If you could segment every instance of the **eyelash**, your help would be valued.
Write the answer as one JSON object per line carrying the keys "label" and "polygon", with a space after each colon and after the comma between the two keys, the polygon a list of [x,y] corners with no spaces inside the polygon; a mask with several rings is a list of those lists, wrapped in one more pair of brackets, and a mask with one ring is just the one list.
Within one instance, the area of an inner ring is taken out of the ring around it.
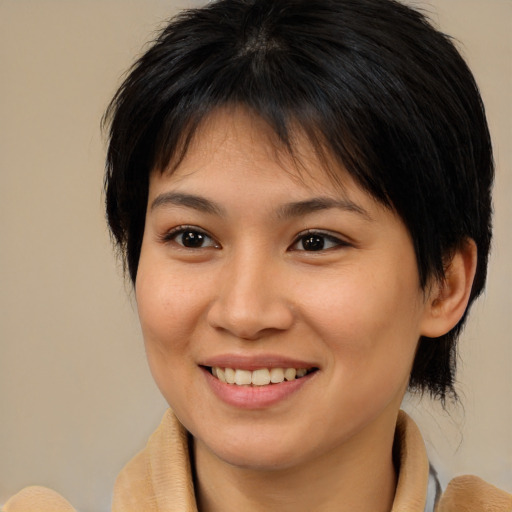
{"label": "eyelash", "polygon": [[[222,247],[210,235],[203,230],[194,226],[186,225],[182,225],[172,229],[161,236],[161,241],[165,243],[174,242],[185,249],[195,250],[200,249],[204,249],[212,247],[217,249]],[[318,252],[331,250],[340,247],[346,247],[351,245],[349,243],[328,233],[317,230],[308,230],[297,235],[288,250],[304,252]],[[211,240],[211,244],[206,246],[201,245],[197,246],[187,246],[182,243],[177,242],[177,237],[188,232],[199,236],[197,240],[204,240],[205,238]],[[303,244],[302,249],[294,248],[298,244],[308,239],[308,236],[313,245],[320,243],[320,247],[314,248],[310,250],[305,249]],[[325,248],[325,240],[333,246]],[[317,239],[315,243],[314,237]]]}
{"label": "eyelash", "polygon": [[[194,226],[186,225],[181,225],[183,226],[178,226],[170,230],[161,236],[161,241],[165,243],[175,242],[179,245],[185,249],[203,249],[212,247],[216,248],[220,248],[220,245],[207,233],[205,231]],[[207,246],[192,247],[188,247],[183,244],[176,241],[177,237],[186,233],[193,233],[200,236],[208,239],[212,241],[212,244]]]}
{"label": "eyelash", "polygon": [[[347,247],[351,245],[349,243],[329,233],[323,231],[315,230],[307,230],[307,231],[300,233],[295,239],[293,243],[290,247],[291,250],[295,250],[303,252],[315,252],[326,251],[334,249],[341,247]],[[292,248],[301,242],[301,240],[303,244],[308,237],[311,239],[313,238],[322,239],[322,245],[320,248],[311,250],[301,249],[294,249]],[[325,240],[333,244],[332,247],[324,248]]]}

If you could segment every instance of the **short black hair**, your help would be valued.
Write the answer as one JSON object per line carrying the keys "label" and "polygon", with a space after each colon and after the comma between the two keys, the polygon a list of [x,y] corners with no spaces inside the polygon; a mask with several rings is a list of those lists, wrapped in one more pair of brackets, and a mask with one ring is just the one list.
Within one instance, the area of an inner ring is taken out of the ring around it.
{"label": "short black hair", "polygon": [[[211,113],[222,107],[242,106],[266,121],[280,141],[293,151],[292,132],[298,127],[316,148],[325,148],[372,197],[401,216],[413,240],[421,286],[425,289],[430,278],[443,279],[447,258],[471,238],[476,243],[478,262],[469,304],[483,291],[491,238],[491,193],[494,171],[491,143],[482,100],[471,72],[449,37],[436,30],[424,15],[395,0],[218,0],[202,8],[184,11],[166,25],[149,49],[135,63],[108,108],[104,119],[110,130],[105,182],[107,219],[114,239],[122,254],[131,280],[135,282],[144,229],[150,173],[182,158],[198,126]],[[455,397],[456,340],[468,312],[450,332],[436,339],[420,338],[410,380],[410,390],[426,392],[445,401],[447,396]]]}

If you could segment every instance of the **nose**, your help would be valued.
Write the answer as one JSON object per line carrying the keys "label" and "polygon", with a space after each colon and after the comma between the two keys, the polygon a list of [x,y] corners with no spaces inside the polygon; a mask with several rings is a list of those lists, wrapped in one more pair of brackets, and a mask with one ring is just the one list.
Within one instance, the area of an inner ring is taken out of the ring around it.
{"label": "nose", "polygon": [[218,291],[214,300],[208,312],[208,319],[209,325],[216,329],[225,331],[240,339],[249,340],[256,340],[270,333],[289,329],[294,321],[294,313],[291,303],[286,297],[286,279],[279,267],[271,258],[261,255],[249,254],[246,258],[242,256],[226,263],[219,276]]}

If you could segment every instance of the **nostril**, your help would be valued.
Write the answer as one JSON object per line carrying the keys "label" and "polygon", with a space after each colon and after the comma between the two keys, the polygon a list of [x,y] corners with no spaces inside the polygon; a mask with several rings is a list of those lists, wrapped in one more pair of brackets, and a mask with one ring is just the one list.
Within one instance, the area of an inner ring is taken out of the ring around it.
{"label": "nostril", "polygon": [[267,272],[269,263],[265,266],[260,262],[255,266],[254,260],[244,259],[243,262],[230,262],[229,274],[224,274],[215,298],[210,304],[207,314],[207,320],[209,325],[219,331],[228,332],[240,340],[253,341],[268,333],[278,330],[287,330],[293,325],[295,316],[285,293],[286,287],[277,285],[276,280],[272,280]]}

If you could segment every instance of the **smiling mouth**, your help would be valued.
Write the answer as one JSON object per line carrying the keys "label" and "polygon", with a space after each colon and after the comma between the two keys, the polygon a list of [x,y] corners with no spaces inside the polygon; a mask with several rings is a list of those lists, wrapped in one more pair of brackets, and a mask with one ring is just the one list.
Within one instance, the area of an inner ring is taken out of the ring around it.
{"label": "smiling mouth", "polygon": [[253,371],[233,368],[216,367],[205,367],[213,376],[222,382],[240,386],[264,386],[282,383],[286,381],[291,381],[299,379],[317,370],[317,368],[262,368]]}

